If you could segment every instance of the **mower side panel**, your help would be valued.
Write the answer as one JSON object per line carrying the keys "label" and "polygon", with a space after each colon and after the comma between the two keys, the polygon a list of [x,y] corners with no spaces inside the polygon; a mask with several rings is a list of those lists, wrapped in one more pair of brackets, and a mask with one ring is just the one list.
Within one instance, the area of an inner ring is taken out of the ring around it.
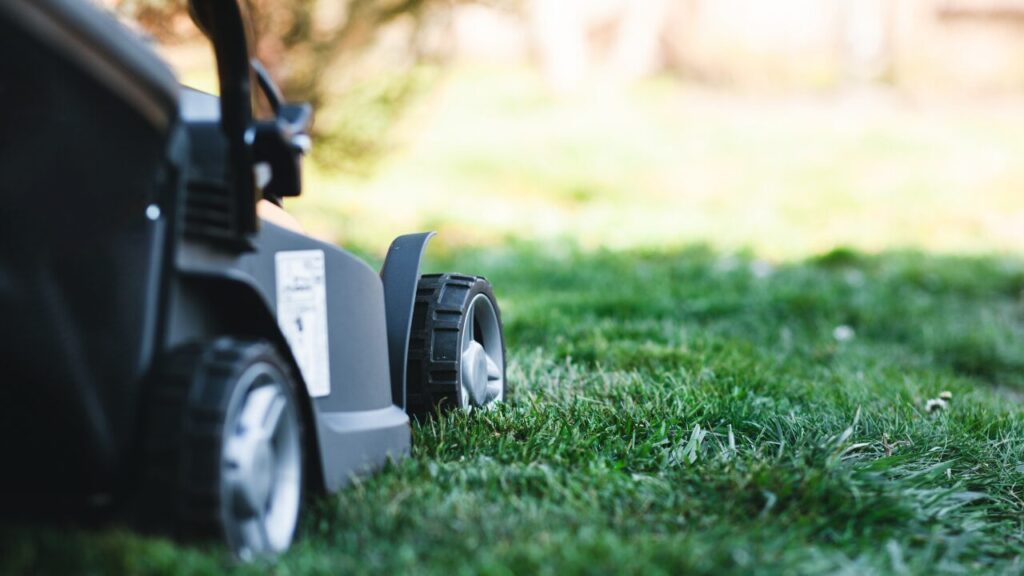
{"label": "mower side panel", "polygon": [[[383,287],[379,276],[360,259],[333,246],[264,222],[255,242],[255,251],[236,257],[225,256],[192,243],[184,243],[178,257],[178,267],[184,279],[219,275],[227,282],[248,287],[276,319],[278,300],[275,258],[279,252],[304,251],[322,251],[323,255],[326,289],[327,341],[330,389],[328,394],[313,397],[308,394],[310,388],[297,369],[311,409],[325,488],[330,491],[339,490],[352,476],[382,465],[389,458],[396,458],[408,452],[411,438],[408,416],[392,403]],[[219,328],[212,326],[201,327],[203,314],[189,314],[183,309],[172,314],[171,345],[206,335]],[[250,334],[254,328],[243,326],[243,335],[261,336],[276,342],[284,342],[285,338],[275,321],[272,334]],[[290,348],[285,345],[281,351],[294,362],[295,358]],[[190,298],[202,297],[201,291]]]}
{"label": "mower side panel", "polygon": [[435,232],[425,232],[400,236],[394,240],[390,246],[386,259],[381,271],[381,278],[383,283],[386,309],[392,397],[393,401],[404,410],[407,408],[407,369],[410,332],[416,293],[420,277],[420,263],[427,244]]}

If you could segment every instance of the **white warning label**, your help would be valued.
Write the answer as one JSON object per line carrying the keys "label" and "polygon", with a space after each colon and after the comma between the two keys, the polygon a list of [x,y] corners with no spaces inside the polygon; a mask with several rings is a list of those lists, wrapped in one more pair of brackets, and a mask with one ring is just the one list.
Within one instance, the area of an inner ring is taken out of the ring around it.
{"label": "white warning label", "polygon": [[323,250],[279,251],[275,254],[276,277],[277,317],[279,325],[291,348],[311,396],[318,397],[330,394],[330,380],[326,296],[325,257]]}

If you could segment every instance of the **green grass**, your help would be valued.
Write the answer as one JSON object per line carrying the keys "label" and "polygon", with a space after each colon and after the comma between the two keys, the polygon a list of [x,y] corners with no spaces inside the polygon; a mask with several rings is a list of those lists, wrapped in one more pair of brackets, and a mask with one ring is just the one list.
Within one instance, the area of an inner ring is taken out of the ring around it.
{"label": "green grass", "polygon": [[[0,540],[0,572],[216,574],[226,570],[257,574],[419,573],[427,574],[596,573],[668,574],[827,573],[1024,573],[1024,411],[1017,400],[1024,391],[1024,261],[1012,258],[935,256],[901,251],[872,256],[841,249],[806,261],[772,266],[747,256],[721,256],[709,249],[608,251],[518,243],[507,248],[451,252],[433,260],[431,268],[485,271],[498,286],[509,343],[511,401],[490,413],[453,414],[415,427],[412,457],[313,505],[304,522],[301,542],[275,566],[233,566],[222,550],[183,547],[114,530],[91,534],[43,529],[7,529]],[[924,403],[947,389],[954,396],[947,410],[928,414]],[[836,326],[849,326],[855,336],[837,341]]]}

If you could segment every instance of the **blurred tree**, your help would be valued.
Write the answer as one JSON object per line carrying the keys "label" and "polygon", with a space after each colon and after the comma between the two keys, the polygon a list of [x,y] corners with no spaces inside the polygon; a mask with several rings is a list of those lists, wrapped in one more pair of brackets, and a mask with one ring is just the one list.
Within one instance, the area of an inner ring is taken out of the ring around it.
{"label": "blurred tree", "polygon": [[[431,26],[444,26],[444,16],[452,3],[442,0],[250,0],[250,14],[257,43],[256,52],[272,72],[290,98],[311,102],[318,111],[316,155],[322,166],[353,172],[367,172],[389,147],[388,133],[424,78],[420,67],[425,61],[436,62],[441,54],[436,47],[423,46],[424,33]],[[380,37],[389,33],[393,40],[383,51],[380,46]]]}
{"label": "blurred tree", "polygon": [[[386,132],[424,76],[416,71],[423,62],[436,63],[445,56],[445,43],[430,41],[446,37],[442,29],[448,25],[448,15],[455,0],[245,0],[255,43],[254,50],[290,99],[310,102],[317,108],[318,158],[330,160],[323,165],[363,172],[383,150]],[[187,21],[187,0],[110,0],[118,12],[141,25],[160,42],[178,42],[198,39],[198,33]],[[380,48],[380,38],[389,30],[387,48]]]}
{"label": "blurred tree", "polygon": [[[406,19],[418,28],[423,22],[423,10],[450,3],[436,0],[294,0],[287,2],[276,0],[250,0],[250,10],[255,34],[258,39],[257,53],[271,69],[277,71],[286,90],[293,97],[321,104],[328,88],[326,73],[333,68],[357,60],[373,45],[379,31],[398,18]],[[403,48],[413,55],[420,52],[416,35],[412,34],[406,39],[408,44]]]}
{"label": "blurred tree", "polygon": [[[324,94],[326,72],[344,60],[355,61],[373,44],[380,30],[400,17],[413,24],[407,37],[409,53],[424,57],[423,47],[417,44],[419,28],[428,20],[423,16],[427,10],[444,10],[454,2],[446,0],[243,0],[246,5],[255,41],[254,51],[276,77],[290,97],[321,104]],[[187,0],[113,0],[116,9],[122,14],[138,22],[158,40],[177,40],[193,31],[184,32],[179,24],[187,9]],[[436,24],[438,19],[434,18],[429,21]]]}

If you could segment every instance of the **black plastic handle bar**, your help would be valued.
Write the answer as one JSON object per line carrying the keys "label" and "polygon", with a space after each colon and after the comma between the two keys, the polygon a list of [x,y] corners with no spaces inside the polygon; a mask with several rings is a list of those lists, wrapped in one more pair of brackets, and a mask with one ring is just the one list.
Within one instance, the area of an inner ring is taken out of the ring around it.
{"label": "black plastic handle bar", "polygon": [[220,89],[221,123],[222,131],[228,142],[230,169],[229,177],[236,204],[235,218],[238,231],[244,236],[255,232],[257,227],[256,207],[257,193],[254,181],[251,145],[253,119],[252,104],[252,86],[249,47],[246,24],[243,8],[237,0],[189,0],[189,10],[198,27],[209,37],[213,45],[217,63]]}

